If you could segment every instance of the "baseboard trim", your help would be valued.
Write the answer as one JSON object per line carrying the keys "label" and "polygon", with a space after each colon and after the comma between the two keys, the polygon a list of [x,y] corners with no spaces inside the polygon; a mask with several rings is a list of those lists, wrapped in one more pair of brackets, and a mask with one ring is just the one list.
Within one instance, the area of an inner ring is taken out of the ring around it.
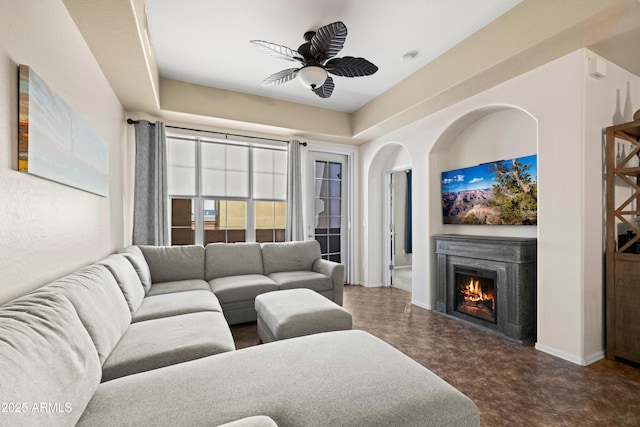
{"label": "baseboard trim", "polygon": [[[417,300],[413,299],[412,298],[411,303],[411,304],[416,306],[430,311],[434,309],[431,305],[423,303]],[[385,287],[385,285],[381,283],[362,283],[359,285],[368,288]]]}
{"label": "baseboard trim", "polygon": [[433,307],[428,304],[423,303],[418,301],[414,299],[412,299],[411,302],[411,304],[427,310],[433,310]]}
{"label": "baseboard trim", "polygon": [[599,360],[604,359],[605,355],[604,351],[600,351],[593,354],[585,358],[580,358],[550,347],[544,345],[539,343],[535,343],[535,349],[570,362],[582,366],[586,366],[598,361]]}
{"label": "baseboard trim", "polygon": [[604,351],[600,351],[593,354],[585,359],[585,366],[589,365],[605,358],[606,356]]}
{"label": "baseboard trim", "polygon": [[360,284],[360,285],[367,288],[381,287],[385,286],[381,283],[364,283],[364,282]]}

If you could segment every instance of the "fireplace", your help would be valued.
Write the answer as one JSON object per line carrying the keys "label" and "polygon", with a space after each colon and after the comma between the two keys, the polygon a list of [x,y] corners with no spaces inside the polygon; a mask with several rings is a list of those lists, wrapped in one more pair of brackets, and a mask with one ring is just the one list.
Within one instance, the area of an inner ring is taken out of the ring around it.
{"label": "fireplace", "polygon": [[450,235],[436,235],[435,241],[437,266],[436,283],[436,310],[445,314],[490,330],[522,343],[535,340],[536,330],[536,269],[537,243],[536,239],[526,238]]}
{"label": "fireplace", "polygon": [[455,298],[454,309],[459,312],[491,323],[496,324],[496,296],[495,285],[497,278],[497,273],[493,271],[481,269],[477,269],[455,268]]}

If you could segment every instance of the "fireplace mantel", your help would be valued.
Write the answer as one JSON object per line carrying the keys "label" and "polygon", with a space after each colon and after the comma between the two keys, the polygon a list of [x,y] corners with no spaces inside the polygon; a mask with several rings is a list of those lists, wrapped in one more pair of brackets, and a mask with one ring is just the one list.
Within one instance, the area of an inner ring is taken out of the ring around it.
{"label": "fireplace mantel", "polygon": [[[436,285],[436,310],[489,329],[520,342],[535,341],[536,329],[536,285],[537,239],[532,238],[457,235],[434,235],[437,264]],[[456,268],[473,268],[494,271],[497,275],[497,321],[495,325],[454,311],[455,292],[453,284]]]}

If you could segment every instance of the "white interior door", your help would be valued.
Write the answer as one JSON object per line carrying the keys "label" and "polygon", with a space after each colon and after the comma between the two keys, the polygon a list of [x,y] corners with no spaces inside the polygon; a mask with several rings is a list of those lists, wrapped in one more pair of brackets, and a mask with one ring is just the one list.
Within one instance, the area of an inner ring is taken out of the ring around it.
{"label": "white interior door", "polygon": [[349,243],[348,176],[348,159],[346,155],[309,151],[308,155],[309,173],[307,197],[307,238],[316,240],[320,243],[322,258],[343,264],[345,268],[345,279],[349,277]]}

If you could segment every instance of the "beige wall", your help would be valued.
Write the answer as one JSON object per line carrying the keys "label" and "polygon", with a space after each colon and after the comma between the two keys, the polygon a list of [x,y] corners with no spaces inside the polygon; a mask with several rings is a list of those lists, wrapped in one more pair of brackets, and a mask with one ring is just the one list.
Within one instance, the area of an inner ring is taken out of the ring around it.
{"label": "beige wall", "polygon": [[[83,40],[61,1],[15,0],[0,0],[0,302],[4,302],[109,254],[125,244],[123,209],[123,164],[127,161],[122,145],[126,134],[123,109]],[[110,146],[110,196],[105,198],[43,179],[17,172],[17,146],[18,64],[30,65]]]}
{"label": "beige wall", "polygon": [[[586,302],[603,300],[604,290],[602,285],[604,240],[602,229],[602,217],[604,198],[604,180],[601,174],[603,162],[602,152],[603,148],[602,128],[612,124],[618,107],[623,116],[622,121],[632,121],[632,114],[640,108],[640,78],[617,66],[607,62],[607,76],[599,79],[586,75],[584,80],[585,92],[584,168],[582,174],[584,196],[579,219],[585,239],[594,243],[583,247],[585,262],[584,266],[583,297]],[[600,333],[603,323],[602,305],[585,303],[581,315],[584,323],[585,335],[584,345],[587,353],[594,353],[604,347],[604,336]],[[626,185],[618,185],[616,189],[618,203],[625,200],[631,195]],[[627,95],[631,105],[630,111],[625,112]],[[587,60],[596,56],[590,52],[586,51]],[[625,152],[629,154],[631,145],[627,142]],[[617,99],[618,90],[621,98]]]}
{"label": "beige wall", "polygon": [[[507,109],[491,113],[466,126],[459,135],[446,140],[442,140],[438,147],[431,152],[431,164],[435,166],[432,171],[431,177],[432,181],[440,181],[441,172],[504,159],[509,159],[537,154],[537,146],[538,140],[536,120],[525,112],[516,108]],[[457,225],[443,225],[440,232],[445,234],[492,235],[505,235],[523,237],[537,237],[537,230],[535,226],[494,226],[490,228],[459,224]]]}
{"label": "beige wall", "polygon": [[[439,172],[455,164],[440,165],[439,160],[442,140],[451,141],[480,118],[499,110],[517,108],[531,116],[537,126],[538,178],[539,186],[538,209],[539,221],[535,231],[528,228],[486,228],[473,234],[529,235],[532,231],[538,238],[538,334],[536,348],[578,364],[588,364],[603,357],[603,287],[602,128],[610,125],[615,108],[616,88],[623,89],[623,101],[626,90],[626,81],[630,81],[632,105],[637,109],[640,104],[640,78],[608,62],[608,76],[597,81],[586,74],[586,64],[590,51],[582,49],[561,58],[424,118],[362,147],[361,151],[363,178],[363,205],[368,206],[370,177],[366,175],[374,163],[378,152],[390,144],[400,143],[408,149],[413,160],[414,256],[414,270],[413,303],[428,308],[432,307],[434,292],[434,263],[430,235],[453,231],[442,226],[441,217]],[[514,147],[494,144],[490,141],[477,141],[484,148],[476,153],[499,159],[512,154],[521,155],[532,154],[528,140],[513,143],[527,145],[526,152],[512,152]],[[370,280],[368,250],[380,240],[380,233],[370,229],[362,236],[363,260],[363,282]],[[371,224],[375,213],[370,211],[365,221]]]}

